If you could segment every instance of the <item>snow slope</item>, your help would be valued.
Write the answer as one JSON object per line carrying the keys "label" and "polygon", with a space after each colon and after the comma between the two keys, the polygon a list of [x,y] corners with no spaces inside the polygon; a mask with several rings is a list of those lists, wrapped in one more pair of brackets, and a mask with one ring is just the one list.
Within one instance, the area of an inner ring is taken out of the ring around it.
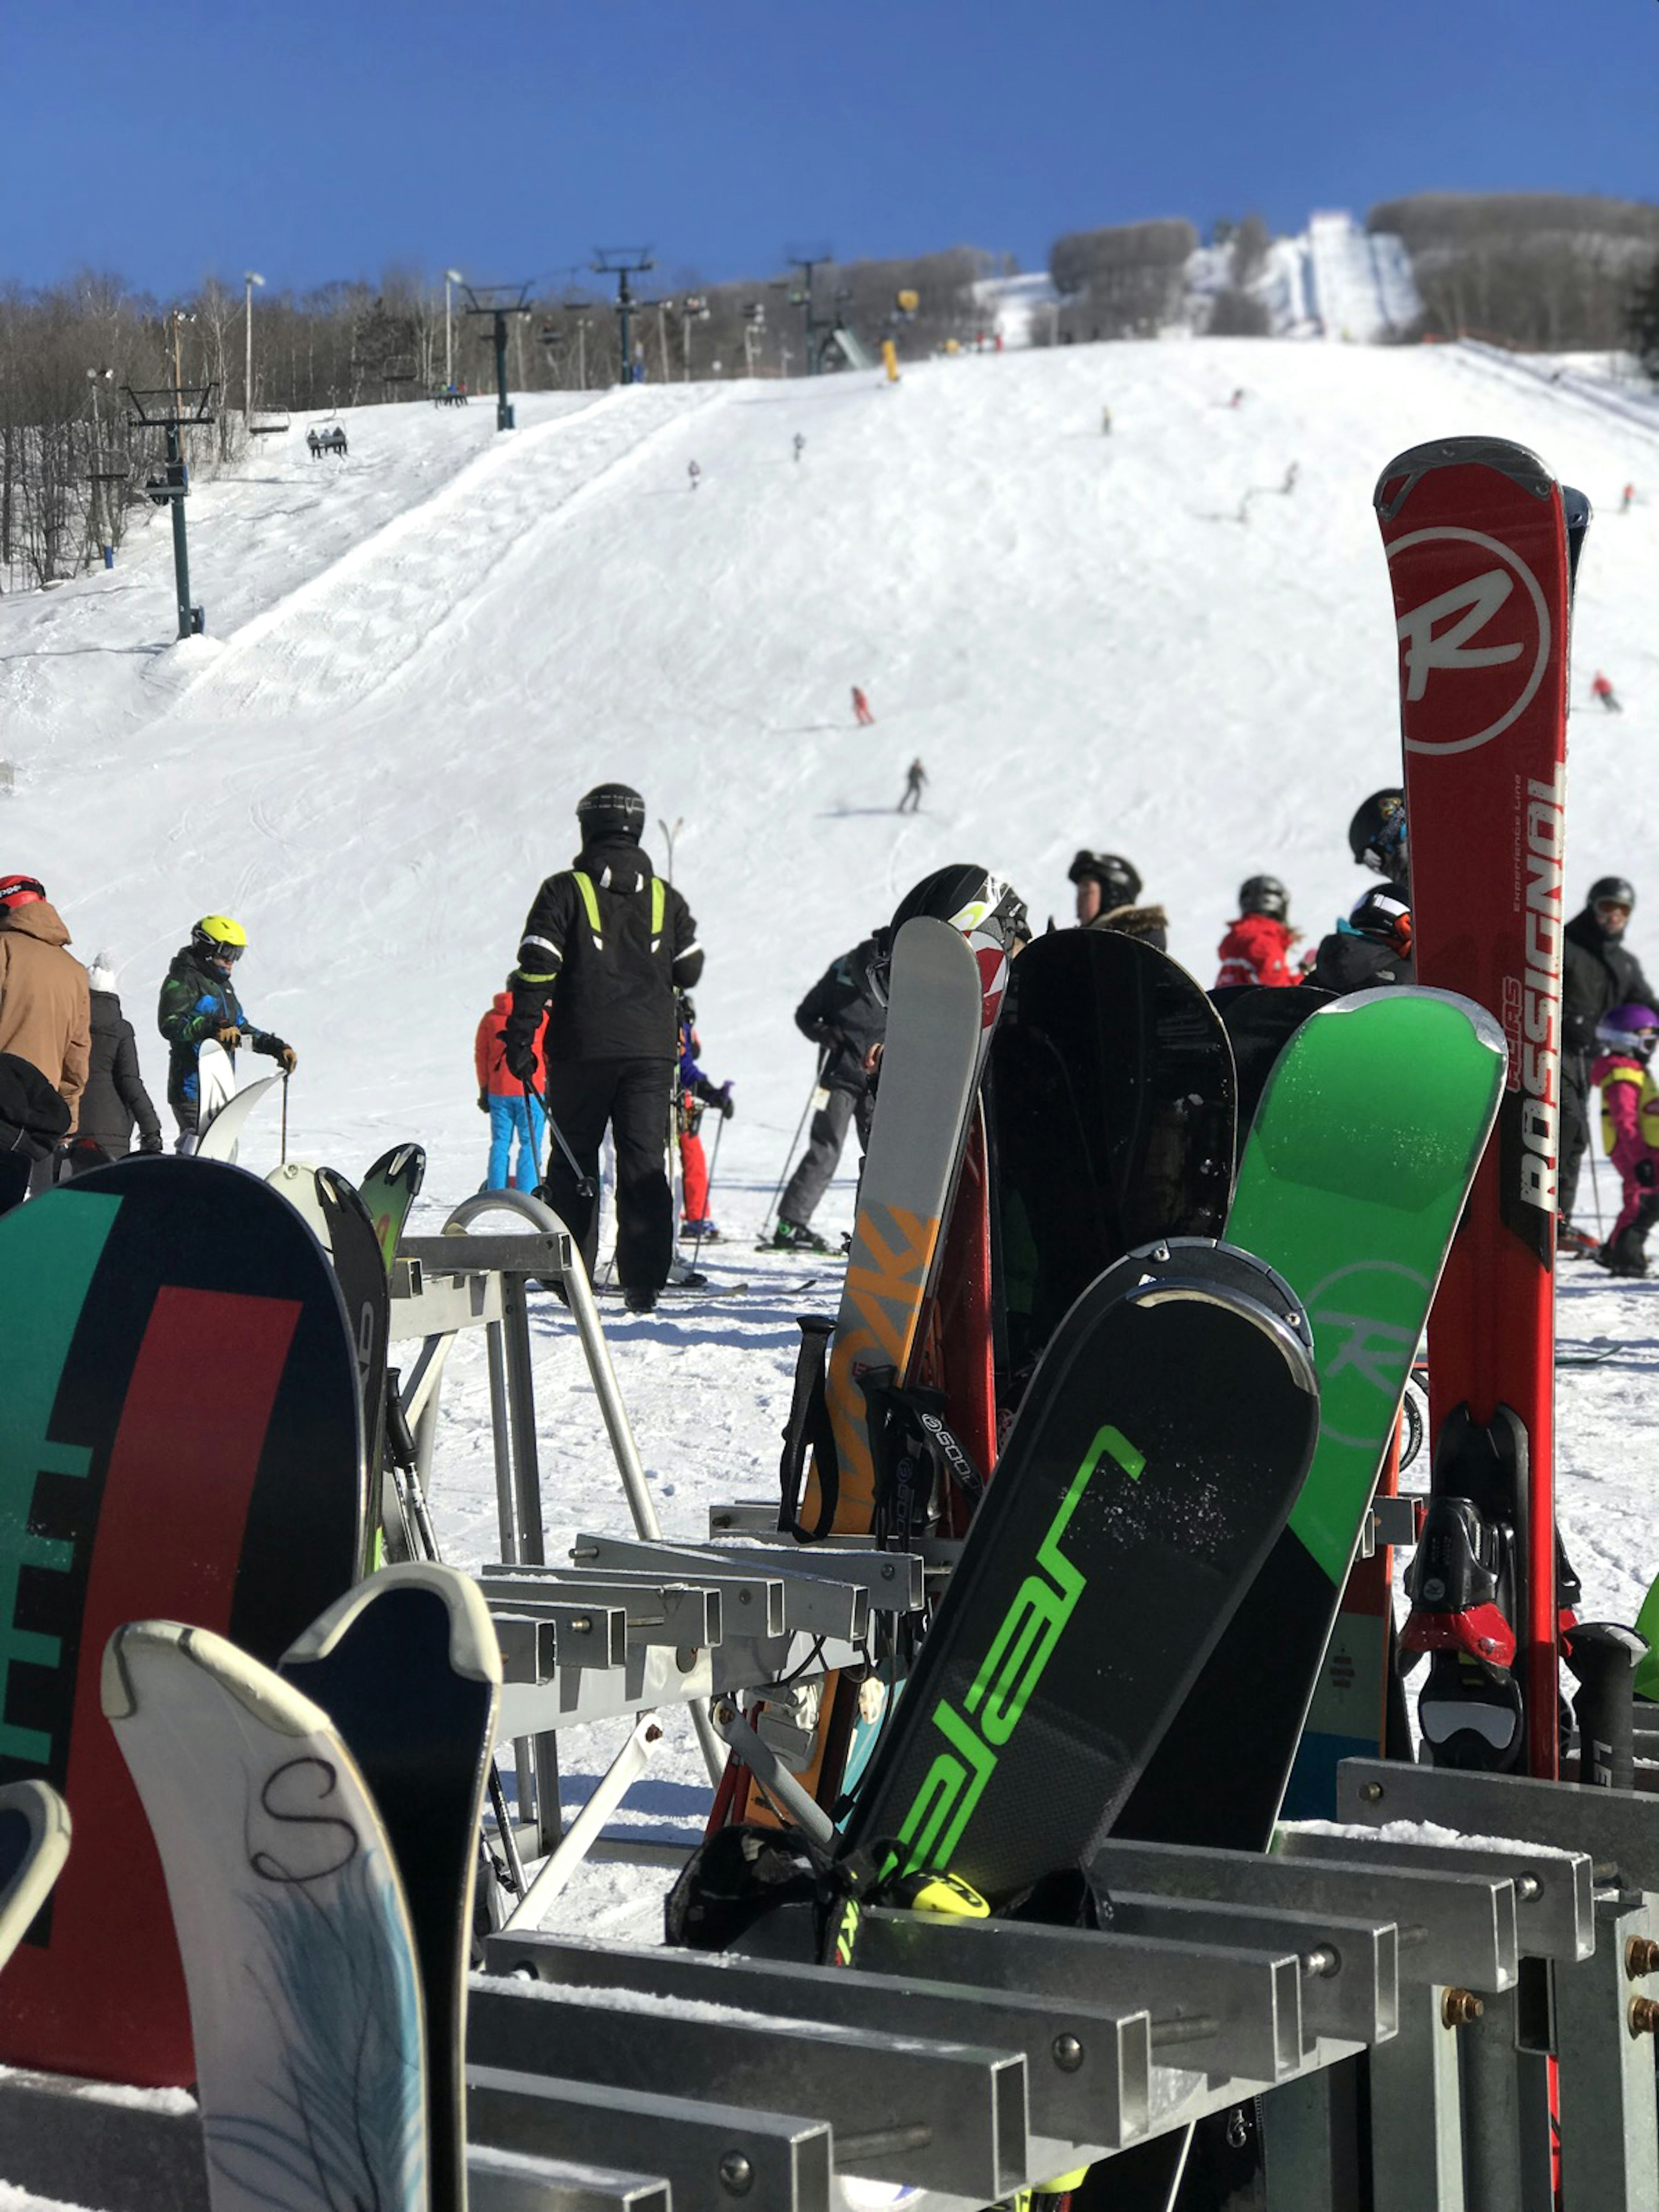
{"label": "snow slope", "polygon": [[[358,1170],[389,1140],[418,1134],[432,1152],[428,1217],[477,1187],[484,1159],[470,1059],[473,1025],[508,968],[535,884],[574,853],[574,800],[602,776],[637,783],[654,821],[682,822],[675,861],[709,956],[698,1009],[710,1073],[737,1083],[714,1206],[753,1295],[617,1325],[617,1363],[670,1528],[699,1531],[708,1500],[771,1487],[799,1305],[831,1299],[833,1282],[747,1249],[781,1170],[813,1067],[789,1012],[823,966],[938,862],[980,857],[1013,877],[1041,922],[1070,909],[1066,865],[1079,844],[1127,851],[1172,914],[1173,949],[1206,979],[1239,880],[1267,868],[1291,884],[1294,918],[1317,934],[1359,891],[1344,830],[1358,799],[1399,774],[1392,613],[1369,496],[1382,462],[1425,436],[1479,429],[1532,443],[1604,508],[1581,574],[1577,692],[1604,666],[1627,702],[1622,719],[1582,711],[1573,730],[1571,882],[1616,869],[1645,884],[1653,782],[1626,766],[1659,717],[1659,654],[1648,605],[1659,514],[1612,514],[1622,483],[1659,479],[1659,432],[1468,352],[1216,343],[988,355],[909,371],[896,389],[864,374],[781,386],[673,386],[520,402],[519,432],[497,439],[489,408],[362,410],[343,464],[310,461],[302,423],[190,503],[195,594],[209,605],[210,635],[174,647],[166,524],[138,532],[114,573],[0,605],[0,750],[17,766],[2,857],[43,874],[86,953],[112,949],[155,1088],[163,1070],[149,1014],[167,959],[202,910],[239,915],[252,943],[240,977],[251,1012],[299,1048],[289,1127],[297,1152]],[[1626,1357],[1563,1380],[1564,1509],[1595,1613],[1630,1616],[1659,1547],[1632,1438],[1648,1434],[1649,1291],[1587,1284],[1573,1272],[1563,1310],[1569,1336],[1635,1332]],[[622,1520],[594,1409],[563,1319],[537,1309],[550,1529]],[[476,1561],[494,1540],[480,1357],[469,1346],[453,1365],[435,1504],[457,1558]],[[635,1800],[640,1818],[687,1824],[702,1800],[698,1771],[679,1735]],[[563,1908],[586,1925],[641,1925],[637,1884],[596,1871]],[[893,811],[913,754],[933,779],[921,817]],[[851,726],[852,684],[869,691],[876,727]],[[821,1225],[849,1218],[844,1184]]]}

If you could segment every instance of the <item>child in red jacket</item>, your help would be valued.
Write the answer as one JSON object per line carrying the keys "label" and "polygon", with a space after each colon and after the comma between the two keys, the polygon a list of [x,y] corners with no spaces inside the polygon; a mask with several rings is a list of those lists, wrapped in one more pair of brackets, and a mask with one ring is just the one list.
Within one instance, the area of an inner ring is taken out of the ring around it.
{"label": "child in red jacket", "polygon": [[1598,1026],[1596,1037],[1604,1048],[1590,1067],[1590,1082],[1601,1087],[1604,1145],[1621,1177],[1623,1204],[1609,1240],[1592,1256],[1615,1275],[1644,1276],[1649,1272],[1644,1242],[1659,1209],[1659,1089],[1648,1066],[1659,1036],[1659,1013],[1644,1005],[1629,1004],[1613,1009]]}
{"label": "child in red jacket", "polygon": [[1279,878],[1261,874],[1246,880],[1239,892],[1240,918],[1231,925],[1218,949],[1221,965],[1215,988],[1242,985],[1287,986],[1301,982],[1301,971],[1289,966],[1288,953],[1302,935],[1288,924],[1288,893]]}
{"label": "child in red jacket", "polygon": [[[540,1097],[526,1095],[526,1086],[506,1066],[503,1033],[513,1005],[510,988],[495,994],[490,1009],[483,1016],[475,1036],[475,1071],[478,1085],[477,1104],[490,1119],[490,1146],[484,1188],[532,1191],[539,1185],[545,1126]],[[537,1068],[535,1088],[544,1094],[545,1016],[536,1039]],[[516,1167],[511,1158],[516,1139]]]}

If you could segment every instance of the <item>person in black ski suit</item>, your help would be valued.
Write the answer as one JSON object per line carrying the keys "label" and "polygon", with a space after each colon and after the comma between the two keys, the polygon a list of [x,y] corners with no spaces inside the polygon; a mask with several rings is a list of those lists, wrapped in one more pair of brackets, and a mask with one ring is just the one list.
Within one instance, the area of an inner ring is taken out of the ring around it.
{"label": "person in black ski suit", "polygon": [[1346,919],[1339,921],[1336,930],[1322,940],[1307,981],[1340,994],[1413,982],[1411,912],[1395,884],[1383,884],[1361,896]]}
{"label": "person in black ski suit", "polygon": [[867,1145],[875,1099],[868,1062],[873,1048],[884,1040],[888,1009],[873,986],[872,969],[883,951],[884,933],[876,933],[835,961],[802,1000],[793,1017],[799,1031],[820,1048],[821,1065],[807,1146],[782,1194],[773,1243],[785,1249],[826,1249],[825,1242],[808,1226],[838,1166],[849,1124],[856,1122],[861,1150]]}
{"label": "person in black ski suit", "polygon": [[1575,1249],[1589,1249],[1595,1242],[1582,1232],[1568,1231],[1589,1130],[1589,1066],[1603,1048],[1597,1042],[1597,1027],[1613,1007],[1634,1003],[1653,1005],[1655,994],[1636,957],[1622,943],[1636,902],[1633,888],[1626,879],[1606,876],[1593,883],[1583,909],[1565,927],[1563,950],[1560,1129],[1558,1196],[1560,1222]]}
{"label": "person in black ski suit", "polygon": [[[522,1081],[536,1079],[535,1042],[546,1009],[547,1109],[586,1178],[597,1181],[600,1144],[609,1123],[617,1151],[617,1273],[630,1310],[650,1311],[668,1277],[673,1243],[672,1200],[665,1164],[678,1060],[676,994],[697,983],[704,963],[694,921],[682,895],[655,875],[638,844],[647,817],[641,794],[617,783],[588,791],[576,808],[582,845],[572,867],[548,877],[531,905],[513,978],[513,1006],[503,1031],[506,1066]],[[578,1240],[591,1275],[597,1260],[597,1200],[580,1194],[578,1182],[556,1142],[542,1194]]]}
{"label": "person in black ski suit", "polygon": [[77,1170],[129,1154],[136,1122],[141,1153],[158,1153],[163,1150],[163,1128],[142,1079],[133,1027],[122,1013],[112,961],[107,953],[99,953],[89,968],[91,1041],[88,1082],[82,1097],[76,1137],[70,1149],[70,1165]]}
{"label": "person in black ski suit", "polygon": [[1167,951],[1168,915],[1161,904],[1140,905],[1142,878],[1133,865],[1118,854],[1079,851],[1067,873],[1075,889],[1075,913],[1079,927],[1114,931],[1146,941],[1161,951]]}

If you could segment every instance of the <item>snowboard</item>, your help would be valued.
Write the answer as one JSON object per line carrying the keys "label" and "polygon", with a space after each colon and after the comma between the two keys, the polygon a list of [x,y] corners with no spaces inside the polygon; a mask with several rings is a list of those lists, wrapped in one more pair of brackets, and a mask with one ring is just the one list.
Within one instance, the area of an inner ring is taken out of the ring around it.
{"label": "snowboard", "polygon": [[1225,1216],[1234,1165],[1233,1060],[1220,1018],[1194,978],[1156,947],[1115,932],[1080,929],[1054,933],[1034,942],[1014,964],[1004,1015],[993,1042],[988,1087],[1004,1369],[998,1379],[999,1402],[1006,1408],[1062,1317],[1102,1269],[1157,1237],[1219,1235]]}
{"label": "snowboard", "polygon": [[205,1130],[216,1115],[234,1097],[238,1087],[234,1056],[211,1037],[202,1042],[198,1053],[198,1135]]}
{"label": "snowboard", "polygon": [[1510,1048],[1510,1072],[1495,1140],[1476,1178],[1465,1224],[1453,1244],[1431,1326],[1431,1509],[1415,1557],[1403,1650],[1432,1656],[1419,1711],[1428,1755],[1437,1763],[1557,1775],[1559,1678],[1553,1467],[1554,1297],[1569,596],[1568,533],[1560,489],[1536,454],[1493,438],[1457,438],[1415,447],[1387,465],[1376,492],[1396,615],[1417,980],[1471,999],[1498,1019]]}
{"label": "snowboard", "polygon": [[282,1660],[282,1676],[325,1711],[370,1788],[400,1874],[413,1929],[428,2033],[428,2157],[434,2199],[440,2206],[465,2204],[464,2055],[466,1989],[480,1832],[501,1680],[500,1654],[487,1607],[472,1580],[441,1565],[416,1564],[387,1568],[349,1593],[300,1637]]}
{"label": "snowboard", "polygon": [[[937,1280],[911,1364],[914,1381],[941,1393],[951,1427],[976,1474],[988,1479],[1000,1446],[994,1351],[996,1324],[989,1204],[989,1167],[983,1095],[971,1110],[959,1177],[943,1237]],[[961,1480],[951,1480],[943,1501],[943,1533],[954,1537],[964,1534],[975,1501]]]}
{"label": "snowboard", "polygon": [[[876,1470],[862,1376],[879,1369],[908,1381],[958,1176],[986,1046],[1006,993],[1009,956],[1000,945],[980,945],[945,921],[917,917],[899,930],[892,955],[886,1039],[840,1308],[830,1343],[823,1386],[823,1425],[813,1452],[798,1521],[787,1488],[781,1524],[811,1537],[869,1531],[876,1511]],[[812,1740],[799,1771],[804,1787],[832,1801],[838,1796],[856,1698],[855,1686],[827,1675],[810,1722]],[[733,1803],[738,1817],[775,1822],[777,1815],[751,1783]],[[765,1733],[765,1705],[753,1717]]]}
{"label": "snowboard", "polygon": [[235,1163],[240,1139],[253,1107],[279,1079],[271,1076],[240,1087],[204,1122],[199,1122],[194,1157]]}
{"label": "snowboard", "polygon": [[[390,1324],[389,1278],[379,1238],[364,1200],[343,1176],[329,1168],[287,1164],[271,1171],[266,1181],[283,1195],[311,1228],[331,1260],[344,1300],[357,1361],[362,1407],[366,1541],[373,1546],[376,1526],[398,1527],[383,1474],[387,1352]],[[367,1550],[359,1571],[367,1571],[373,1560]]]}
{"label": "snowboard", "polygon": [[415,1940],[393,1849],[364,1777],[327,1713],[271,1671],[210,1631],[147,1620],[117,1628],[103,1662],[102,1705],[155,1837],[179,1934],[198,2054],[198,2077],[212,2212],[371,2206],[390,2212],[427,2212],[426,2043]]}
{"label": "snowboard", "polygon": [[71,1837],[68,1809],[58,1791],[39,1780],[27,1779],[0,1785],[0,1972],[3,1969],[51,1893],[67,1857]]}
{"label": "snowboard", "polygon": [[1635,1623],[1637,1632],[1648,1643],[1648,1655],[1637,1664],[1632,1687],[1637,1697],[1650,1701],[1659,1701],[1659,1579],[1656,1579],[1648,1590]]}
{"label": "snowboard", "polygon": [[1335,994],[1314,984],[1287,986],[1247,985],[1225,987],[1210,994],[1222,1018],[1235,1058],[1237,1141],[1242,1150],[1277,1058],[1302,1024]]}
{"label": "snowboard", "polygon": [[184,1984],[160,1869],[136,1796],[97,1707],[102,1646],[119,1623],[164,1612],[221,1632],[270,1661],[355,1579],[362,1547],[361,1422],[355,1359],[338,1288],[315,1242],[262,1181],[219,1162],[140,1155],[76,1179],[0,1220],[0,1264],[30,1295],[12,1304],[0,1344],[0,1782],[36,1776],[59,1790],[78,1822],[81,1838],[49,1904],[9,1966],[0,2016],[0,2062],[142,2085],[188,2085],[194,2074]]}
{"label": "snowboard", "polygon": [[1081,1867],[1114,1823],[1150,1754],[1282,1531],[1315,1448],[1319,1402],[1311,1345],[1293,1292],[1257,1259],[1205,1240],[1174,1240],[1124,1259],[1094,1282],[1064,1318],[1038,1365],[907,1689],[869,1765],[846,1830],[845,1850],[868,1849],[898,1870],[947,1872],[969,1884],[994,1909],[1059,1869]]}
{"label": "snowboard", "polygon": [[1346,1660],[1331,1632],[1446,1253],[1497,1112],[1507,1063],[1501,1032],[1480,1006],[1443,994],[1407,988],[1340,998],[1316,1011],[1292,1036],[1269,1078],[1243,1152],[1227,1235],[1293,1285],[1310,1324],[1322,1401],[1317,1448],[1287,1524],[1141,1776],[1114,1832],[1153,1841],[1266,1850],[1316,1683],[1325,1699],[1322,1727],[1304,1747],[1304,1785],[1334,1801],[1335,1762],[1360,1747],[1376,1755],[1383,1698],[1380,1639]]}
{"label": "snowboard", "polygon": [[427,1162],[424,1149],[417,1144],[409,1143],[392,1147],[371,1165],[358,1188],[372,1221],[388,1275],[391,1272],[397,1247],[410,1212],[423,1182]]}
{"label": "snowboard", "polygon": [[906,922],[896,940],[892,961],[888,1027],[842,1296],[828,1365],[825,1401],[835,1447],[833,1472],[816,1455],[807,1481],[803,1520],[810,1529],[827,1517],[826,1534],[867,1529],[874,1504],[874,1474],[860,1374],[873,1365],[907,1372],[957,1178],[988,1029],[998,1009],[987,1004],[979,961],[969,940],[945,922],[922,918]]}

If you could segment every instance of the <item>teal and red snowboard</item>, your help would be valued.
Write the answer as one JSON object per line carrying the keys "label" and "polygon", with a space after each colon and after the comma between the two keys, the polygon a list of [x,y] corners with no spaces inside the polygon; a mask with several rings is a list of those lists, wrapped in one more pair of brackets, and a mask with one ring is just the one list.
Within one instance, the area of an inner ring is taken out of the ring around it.
{"label": "teal and red snowboard", "polygon": [[107,1638],[122,1623],[162,1614],[220,1632],[267,1663],[355,1580],[362,1542],[361,1418],[354,1348],[333,1273],[312,1235],[263,1182],[225,1164],[164,1157],[132,1158],[77,1179],[0,1219],[0,1266],[29,1293],[11,1302],[0,1341],[0,1783],[33,1776],[60,1790],[76,1824],[77,1845],[50,1902],[8,1967],[0,2012],[0,2062],[139,2084],[186,2086],[195,2075],[185,1988],[160,1868],[138,1802],[99,1706],[100,1664]]}

